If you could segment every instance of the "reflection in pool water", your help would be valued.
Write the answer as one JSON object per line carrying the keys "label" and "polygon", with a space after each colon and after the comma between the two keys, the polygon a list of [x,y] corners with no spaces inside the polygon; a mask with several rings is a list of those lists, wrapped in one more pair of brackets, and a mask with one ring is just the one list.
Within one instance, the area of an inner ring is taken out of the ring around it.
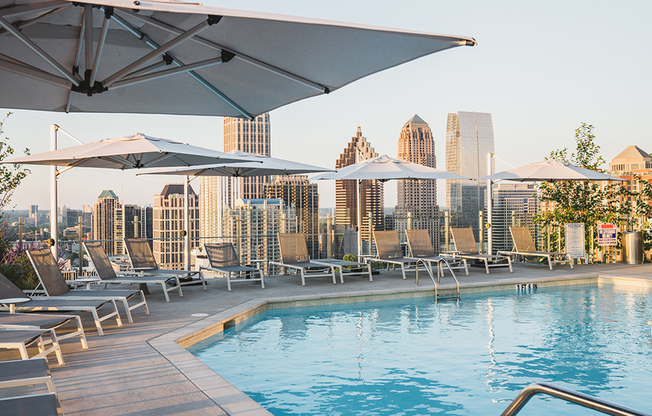
{"label": "reflection in pool water", "polygon": [[[652,412],[649,389],[652,384],[652,339],[647,321],[652,317],[652,296],[648,293],[592,286],[567,286],[558,288],[539,288],[537,293],[498,292],[463,296],[459,302],[434,302],[428,298],[267,311],[239,325],[189,348],[192,353],[275,415],[409,415],[432,414],[469,415],[499,415],[522,388],[534,381],[548,381],[642,411]],[[590,414],[596,413],[556,400],[536,396],[519,415]]]}

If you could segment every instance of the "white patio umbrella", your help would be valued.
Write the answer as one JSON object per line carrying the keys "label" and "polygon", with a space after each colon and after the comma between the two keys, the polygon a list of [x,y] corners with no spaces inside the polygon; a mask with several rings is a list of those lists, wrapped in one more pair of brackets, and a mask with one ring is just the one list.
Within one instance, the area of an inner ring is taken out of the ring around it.
{"label": "white patio umbrella", "polygon": [[[487,180],[488,185],[487,206],[488,223],[492,224],[492,200],[491,181],[496,180],[506,180],[524,182],[539,182],[572,181],[623,181],[624,179],[619,178],[603,173],[579,167],[571,164],[558,161],[554,159],[548,159],[543,161],[530,164],[478,178],[475,180]],[[490,254],[492,250],[492,233],[488,232],[488,250]],[[492,166],[489,162],[487,166]]]}
{"label": "white patio umbrella", "polygon": [[250,118],[292,102],[333,91],[366,76],[430,54],[460,46],[472,46],[477,43],[470,37],[451,36],[229,9],[175,1],[86,0],[82,3],[70,0],[0,0],[0,107],[67,112],[104,112],[235,116]]}
{"label": "white patio umbrella", "polygon": [[[80,144],[76,146],[5,160],[0,163],[12,164],[41,165],[50,165],[53,172],[51,186],[51,216],[50,221],[53,244],[53,253],[57,256],[58,225],[57,220],[57,179],[60,174],[74,167],[105,168],[125,170],[126,169],[139,169],[147,167],[159,167],[190,166],[195,164],[219,162],[223,163],[234,162],[242,162],[246,157],[242,155],[234,155],[170,140],[152,137],[139,133],[123,137],[102,140],[85,144],[56,125],[53,135],[56,144],[56,135],[59,131],[69,136]],[[60,170],[56,167],[64,165],[65,169]]]}
{"label": "white patio umbrella", "polygon": [[[391,180],[425,180],[448,179],[469,179],[467,177],[422,165],[400,159],[390,157],[386,155],[382,155],[377,157],[364,160],[352,165],[341,168],[334,173],[329,173],[318,176],[312,179],[319,180],[356,180],[358,189],[357,208],[358,226],[361,226],[360,187],[361,180],[378,180],[384,182]],[[361,236],[361,232],[358,232],[358,252],[360,255],[362,246]]]}
{"label": "white patio umbrella", "polygon": [[[160,175],[183,175],[187,177],[184,183],[184,195],[185,199],[184,210],[184,228],[189,231],[189,193],[188,186],[189,182],[200,176],[212,176],[238,178],[245,177],[279,175],[290,175],[323,172],[334,172],[334,170],[312,165],[256,154],[234,150],[226,154],[242,161],[238,163],[223,163],[185,167],[148,169],[141,171],[136,175],[145,175],[149,174]],[[186,268],[189,264],[190,254],[189,233],[186,233]],[[218,216],[222,218],[223,208],[220,206]],[[221,227],[221,219],[218,234],[222,236]]]}
{"label": "white patio umbrella", "polygon": [[520,167],[477,178],[477,180],[500,180],[540,182],[569,181],[623,181],[624,179],[616,177],[603,173],[579,167],[571,164],[558,161],[554,159],[548,159],[543,161],[530,164]]}

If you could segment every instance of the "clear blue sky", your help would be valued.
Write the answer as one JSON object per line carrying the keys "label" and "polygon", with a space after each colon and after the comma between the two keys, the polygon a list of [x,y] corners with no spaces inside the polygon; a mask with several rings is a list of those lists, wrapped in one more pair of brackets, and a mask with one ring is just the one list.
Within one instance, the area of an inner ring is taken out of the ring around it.
{"label": "clear blue sky", "polygon": [[[416,113],[430,124],[435,139],[438,167],[445,169],[445,130],[447,113],[461,111],[490,112],[493,116],[496,154],[515,166],[541,160],[553,150],[573,146],[573,131],[582,121],[595,125],[596,140],[608,162],[628,145],[636,144],[651,153],[652,135],[648,128],[652,107],[652,50],[650,46],[652,3],[648,0],[615,2],[599,1],[480,1],[392,0],[331,0],[327,2],[284,0],[207,0],[203,4],[473,37],[480,44],[439,53],[363,79],[331,94],[298,102],[272,112],[272,156],[331,167],[360,123],[363,133],[379,153],[396,156],[400,127]],[[4,127],[14,147],[29,147],[33,153],[49,150],[49,124],[56,123],[85,142],[140,132],[222,150],[222,119],[209,117],[68,114],[25,111],[15,111]],[[166,182],[176,182],[175,177],[136,177],[134,173],[75,168],[59,177],[59,202],[73,208],[92,204],[103,189],[112,189],[127,203],[153,203],[153,194],[160,192]],[[49,207],[48,169],[37,167],[15,194],[12,202],[19,210],[36,203],[42,210]],[[320,183],[321,206],[334,206],[334,183]],[[385,184],[386,206],[395,205],[396,183]],[[444,184],[440,180],[439,205],[445,205]],[[59,146],[74,145],[67,138]],[[497,162],[497,170],[509,168]]]}

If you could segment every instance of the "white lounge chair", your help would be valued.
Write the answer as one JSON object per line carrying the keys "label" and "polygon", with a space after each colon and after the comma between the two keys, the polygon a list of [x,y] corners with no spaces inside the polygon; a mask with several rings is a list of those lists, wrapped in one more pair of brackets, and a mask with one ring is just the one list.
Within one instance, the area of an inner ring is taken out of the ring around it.
{"label": "white lounge chair", "polygon": [[446,265],[453,277],[457,280],[455,275],[452,269],[463,269],[468,276],[468,268],[466,259],[451,257],[453,256],[440,256],[436,254],[430,238],[429,231],[425,229],[420,230],[406,230],[406,235],[410,252],[409,258],[418,259],[426,263],[432,274],[432,266],[434,262],[437,269],[437,273],[438,283],[444,271],[442,263]]}
{"label": "white lounge chair", "polygon": [[[22,359],[46,357],[50,354],[55,353],[59,365],[64,365],[64,362],[60,347],[54,330],[50,329],[0,329],[0,348],[11,349],[15,349],[19,350]],[[29,357],[27,347],[36,345],[39,351],[36,355]],[[52,345],[48,348],[43,338],[44,335],[49,336],[49,341]]]}
{"label": "white lounge chair", "polygon": [[305,286],[305,277],[319,276],[320,277],[332,277],[333,284],[337,283],[335,275],[335,267],[332,265],[328,265],[311,261],[307,251],[305,240],[302,233],[278,233],[281,262],[270,262],[270,264],[296,270],[298,271],[301,277],[302,286]]}
{"label": "white lounge chair", "polygon": [[[11,312],[40,312],[45,311],[49,312],[74,311],[91,312],[97,329],[100,336],[104,334],[101,323],[106,320],[115,317],[118,327],[123,326],[114,299],[97,300],[93,299],[82,300],[66,299],[56,299],[43,296],[37,300],[33,300],[4,276],[0,273],[0,304],[5,304],[9,306],[2,309]],[[98,314],[99,309],[108,304],[112,305],[113,311],[101,317]]]}
{"label": "white lounge chair", "polygon": [[573,261],[569,253],[547,252],[537,251],[529,229],[528,227],[510,227],[510,233],[512,237],[515,250],[511,251],[499,251],[498,254],[502,254],[508,256],[522,256],[541,257],[547,259],[550,271],[553,269],[553,264],[558,264],[569,263],[571,269],[573,269]]}
{"label": "white lounge chair", "polygon": [[471,227],[467,228],[451,228],[451,232],[455,248],[454,256],[469,260],[478,260],[484,263],[486,273],[489,274],[489,268],[494,267],[503,267],[508,266],[511,273],[513,271],[510,257],[503,255],[480,254]]}
{"label": "white lounge chair", "polygon": [[[57,262],[49,248],[33,250],[27,250],[27,254],[45,291],[47,297],[49,298],[81,300],[86,299],[94,299],[98,300],[111,299],[122,302],[129,323],[133,323],[133,319],[131,311],[139,307],[144,307],[147,315],[149,315],[149,311],[146,299],[142,290],[77,290],[71,291],[68,285],[60,271]],[[129,300],[139,295],[141,301],[133,305],[129,306]]]}
{"label": "white lounge chair", "polygon": [[373,234],[376,245],[377,256],[372,259],[368,259],[368,261],[379,262],[387,264],[387,268],[399,265],[401,268],[402,276],[405,281],[406,277],[406,267],[416,265],[418,261],[417,259],[404,257],[403,250],[401,246],[397,230],[391,230],[389,231],[374,231]]}
{"label": "white lounge chair", "polygon": [[[231,283],[236,282],[253,282],[260,281],[262,290],[265,288],[263,271],[259,268],[254,268],[241,264],[233,246],[230,242],[225,244],[205,244],[204,247],[211,266],[206,269],[225,275],[227,282],[228,291],[231,291]],[[259,277],[255,277],[257,273]]]}
{"label": "white lounge chair", "polygon": [[206,282],[201,272],[202,271],[160,269],[154,257],[146,238],[125,238],[124,242],[127,253],[131,263],[132,269],[137,272],[142,272],[146,274],[153,274],[159,276],[177,276],[181,286],[195,284],[193,276],[198,277],[201,282],[204,291],[207,291]]}
{"label": "white lounge chair", "polygon": [[[17,328],[28,329],[54,329],[59,341],[79,336],[82,348],[87,350],[88,346],[81,319],[78,315],[51,315],[23,313],[0,313],[0,328],[5,329]],[[61,332],[57,331],[69,323],[76,323],[76,330],[72,331],[66,330]]]}
{"label": "white lounge chair", "polygon": [[[96,283],[109,284],[145,284],[149,283],[161,285],[166,301],[170,301],[168,293],[174,290],[178,290],[180,296],[183,296],[178,275],[168,275],[164,276],[156,275],[142,275],[116,274],[103,247],[100,242],[90,242],[84,241],[83,243],[86,251],[96,272],[96,276],[81,277],[76,280],[79,282]],[[170,286],[170,282],[175,282],[171,285]]]}

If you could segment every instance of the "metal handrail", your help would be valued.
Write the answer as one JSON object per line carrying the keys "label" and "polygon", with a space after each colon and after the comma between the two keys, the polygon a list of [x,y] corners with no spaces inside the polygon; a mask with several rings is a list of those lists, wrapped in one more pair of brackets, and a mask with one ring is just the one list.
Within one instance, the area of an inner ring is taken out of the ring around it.
{"label": "metal handrail", "polygon": [[442,273],[441,266],[442,260],[446,265],[451,274],[455,280],[456,284],[456,293],[458,300],[460,297],[460,285],[450,265],[446,259],[443,258],[437,261],[437,271],[438,275],[436,281],[430,268],[428,266],[425,260],[421,259],[416,259],[415,274],[415,285],[418,286],[419,284],[419,263],[423,264],[435,287],[435,300],[439,299],[438,298],[438,282]]}
{"label": "metal handrail", "polygon": [[548,383],[538,382],[530,385],[523,389],[501,416],[512,416],[518,414],[533,396],[537,394],[544,394],[558,398],[603,413],[616,416],[650,416],[652,415],[631,409],[578,392]]}

